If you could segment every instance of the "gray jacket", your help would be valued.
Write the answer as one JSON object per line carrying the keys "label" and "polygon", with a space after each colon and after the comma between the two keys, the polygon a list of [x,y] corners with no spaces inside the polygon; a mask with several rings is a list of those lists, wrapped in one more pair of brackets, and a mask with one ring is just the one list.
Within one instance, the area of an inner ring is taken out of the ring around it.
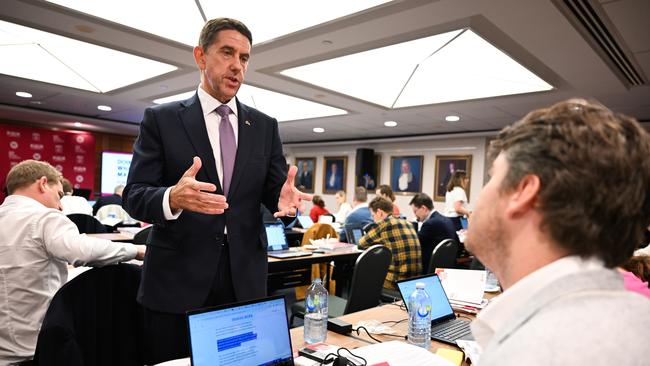
{"label": "gray jacket", "polygon": [[647,336],[650,331],[650,300],[640,295],[625,290],[621,276],[615,271],[602,269],[564,276],[538,291],[525,306],[517,311],[508,325],[496,333],[484,350],[479,366],[536,365],[544,366],[555,365],[650,365]]}

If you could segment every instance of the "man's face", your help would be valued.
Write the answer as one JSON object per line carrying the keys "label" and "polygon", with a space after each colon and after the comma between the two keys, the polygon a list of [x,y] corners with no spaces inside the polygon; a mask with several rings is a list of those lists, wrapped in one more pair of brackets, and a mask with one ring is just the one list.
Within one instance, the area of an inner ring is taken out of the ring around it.
{"label": "man's face", "polygon": [[308,172],[308,165],[307,163],[303,163],[302,166],[302,172],[304,173]]}
{"label": "man's face", "polygon": [[505,228],[505,219],[504,215],[506,204],[507,194],[500,191],[501,185],[508,171],[508,163],[505,156],[502,152],[495,160],[490,170],[491,178],[482,190],[470,219],[465,245],[468,251],[475,255],[490,269],[496,269],[508,255]]}
{"label": "man's face", "polygon": [[376,223],[378,223],[382,221],[386,216],[382,210],[378,209],[376,211],[370,210],[372,215],[373,221]]}
{"label": "man's face", "polygon": [[52,183],[47,181],[44,185],[44,189],[43,202],[42,202],[46,207],[55,209],[62,210],[60,199],[64,196],[63,188],[61,182]]}
{"label": "man's face", "polygon": [[409,173],[410,171],[410,166],[408,162],[409,161],[403,160],[401,164],[401,172],[404,173]]}
{"label": "man's face", "polygon": [[418,221],[423,221],[426,217],[428,213],[426,206],[422,206],[418,207],[413,204],[411,206],[412,210]]}
{"label": "man's face", "polygon": [[247,69],[251,48],[249,40],[242,34],[235,30],[226,29],[218,32],[213,42],[205,52],[201,46],[195,47],[194,52],[195,60],[201,71],[201,85],[206,92],[223,103],[227,102],[235,96],[244,80],[244,75]]}
{"label": "man's face", "polygon": [[336,173],[337,169],[337,164],[335,163],[334,162],[331,166],[331,172],[332,174]]}

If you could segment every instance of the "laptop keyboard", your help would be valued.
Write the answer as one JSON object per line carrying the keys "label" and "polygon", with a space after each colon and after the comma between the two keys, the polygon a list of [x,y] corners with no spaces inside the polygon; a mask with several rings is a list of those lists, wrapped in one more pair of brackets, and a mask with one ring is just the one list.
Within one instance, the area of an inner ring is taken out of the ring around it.
{"label": "laptop keyboard", "polygon": [[470,333],[471,333],[469,322],[461,319],[454,319],[454,320],[433,326],[431,330],[431,337],[434,338],[443,339],[451,343],[455,343],[455,339],[456,340]]}

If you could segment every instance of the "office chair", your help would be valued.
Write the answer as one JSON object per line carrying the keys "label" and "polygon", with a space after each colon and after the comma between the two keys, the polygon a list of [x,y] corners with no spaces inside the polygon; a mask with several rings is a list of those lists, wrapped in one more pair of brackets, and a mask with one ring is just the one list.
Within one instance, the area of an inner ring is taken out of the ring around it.
{"label": "office chair", "polygon": [[102,224],[95,218],[92,216],[84,214],[70,214],[66,216],[77,226],[80,233],[85,233],[89,234],[94,233],[106,233],[107,231],[106,227]]}
{"label": "office chair", "polygon": [[453,239],[444,239],[434,248],[431,257],[426,273],[433,273],[436,268],[456,268],[456,260],[459,248],[459,245],[457,241]]}
{"label": "office chair", "polygon": [[[328,295],[328,317],[335,317],[375,307],[379,304],[380,296],[383,286],[391,261],[392,255],[390,249],[382,245],[375,245],[366,249],[356,260],[353,273],[349,297],[347,300],[334,295]],[[291,310],[290,325],[292,325],[295,317],[304,318],[305,312],[305,301],[300,301],[291,306]]]}
{"label": "office chair", "polygon": [[141,273],[141,267],[130,264],[119,264],[89,270],[76,277],[59,289],[53,298],[45,315],[38,337],[34,362],[40,366],[60,365],[75,366],[107,366],[111,365],[134,366],[143,364],[143,356],[141,352],[141,309],[136,299]]}

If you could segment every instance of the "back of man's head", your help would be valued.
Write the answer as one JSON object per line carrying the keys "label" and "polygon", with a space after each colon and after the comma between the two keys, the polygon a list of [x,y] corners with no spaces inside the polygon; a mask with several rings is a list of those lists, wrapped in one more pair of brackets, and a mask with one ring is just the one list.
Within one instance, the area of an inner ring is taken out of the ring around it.
{"label": "back of man's head", "polygon": [[412,199],[409,204],[409,205],[413,205],[418,208],[425,206],[428,210],[432,210],[433,208],[433,202],[431,198],[425,193],[417,193]]}
{"label": "back of man's head", "polygon": [[628,259],[637,245],[641,243],[643,232],[650,222],[650,137],[635,119],[614,113],[602,106],[581,100],[569,100],[545,109],[533,111],[516,123],[502,130],[490,146],[490,157],[495,157],[502,152],[508,164],[508,171],[499,190],[508,192],[515,189],[524,176],[533,175],[539,177],[540,187],[535,206],[541,216],[541,228],[561,250],[586,258],[593,256],[602,259],[607,267],[616,267]]}
{"label": "back of man's head", "polygon": [[62,185],[64,194],[67,195],[72,195],[73,191],[73,187],[71,183],[68,179],[64,178],[62,180]]}
{"label": "back of man's head", "polygon": [[49,184],[55,184],[63,179],[61,173],[48,163],[34,160],[25,160],[14,166],[8,173],[6,180],[7,191],[9,195],[14,194],[18,190],[25,189],[38,180],[43,177],[46,177]]}
{"label": "back of man's head", "polygon": [[114,192],[116,194],[120,196],[122,196],[123,191],[124,189],[124,185],[119,185],[115,187]]}
{"label": "back of man's head", "polygon": [[369,207],[372,211],[373,212],[377,212],[378,209],[380,209],[385,213],[389,215],[391,215],[393,211],[393,206],[392,202],[387,199],[380,196],[378,196],[369,202]]}
{"label": "back of man's head", "polygon": [[363,203],[367,201],[367,190],[363,187],[359,186],[355,188],[354,195],[354,201],[358,203]]}

